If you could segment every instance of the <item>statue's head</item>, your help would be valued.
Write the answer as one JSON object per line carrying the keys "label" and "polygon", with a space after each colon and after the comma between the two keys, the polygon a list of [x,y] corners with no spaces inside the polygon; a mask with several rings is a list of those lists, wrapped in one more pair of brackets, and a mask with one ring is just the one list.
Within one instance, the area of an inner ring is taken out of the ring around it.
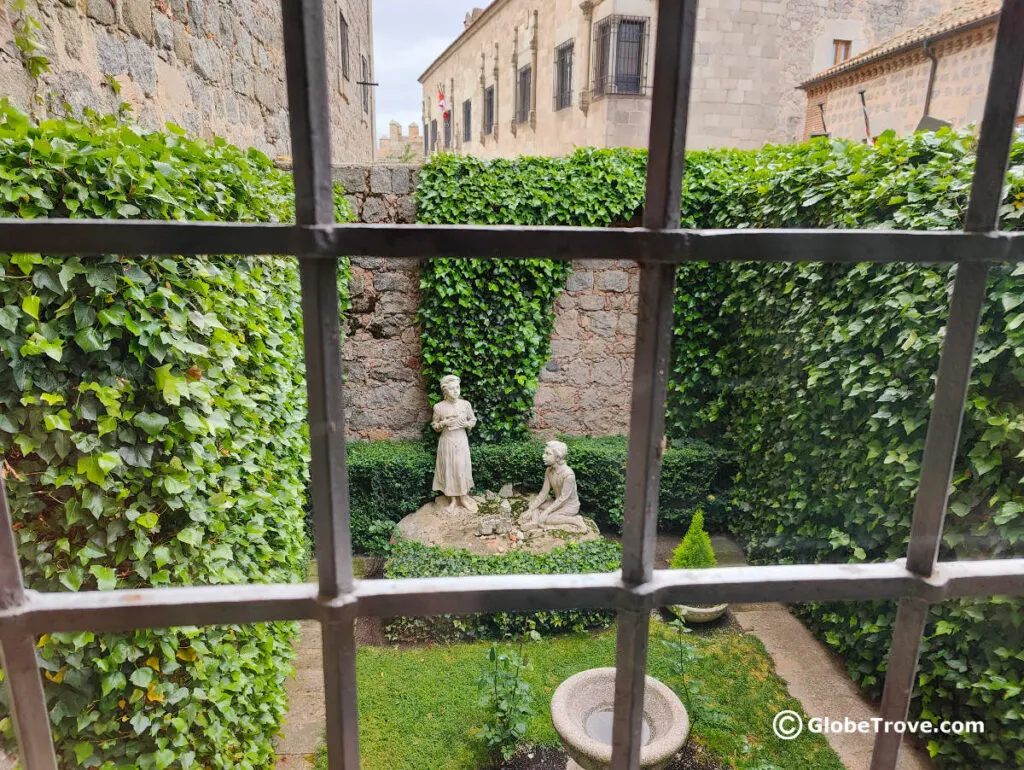
{"label": "statue's head", "polygon": [[458,376],[452,375],[445,375],[440,381],[440,387],[443,395],[447,398],[453,400],[458,399],[460,392],[460,380]]}
{"label": "statue's head", "polygon": [[567,445],[562,441],[552,440],[546,443],[543,455],[543,462],[548,466],[564,463],[566,459],[568,450]]}

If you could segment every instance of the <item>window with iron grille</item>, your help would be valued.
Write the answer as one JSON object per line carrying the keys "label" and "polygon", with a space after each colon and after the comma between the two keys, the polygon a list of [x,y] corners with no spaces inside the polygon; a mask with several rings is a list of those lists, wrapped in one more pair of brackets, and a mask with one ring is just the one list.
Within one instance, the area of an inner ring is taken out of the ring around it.
{"label": "window with iron grille", "polygon": [[363,81],[361,97],[362,99],[362,107],[364,112],[369,112],[369,102],[370,100],[369,93],[370,85],[369,87],[370,74],[367,56],[361,56],[361,80]]}
{"label": "window with iron grille", "polygon": [[444,149],[447,150],[451,148],[452,142],[452,121],[450,112],[447,116],[443,117],[444,135]]}
{"label": "window with iron grille", "polygon": [[554,107],[556,111],[571,106],[572,100],[572,84],[574,41],[570,40],[557,47],[555,51],[554,72]]}
{"label": "window with iron grille", "polygon": [[463,104],[462,118],[463,124],[463,142],[470,142],[472,138],[472,109],[471,100],[466,99]]}
{"label": "window with iron grille", "polygon": [[646,76],[647,50],[649,19],[642,17],[612,16],[601,21],[595,28],[593,47],[594,66],[592,92],[594,96],[609,94],[645,94],[647,90]]}
{"label": "window with iron grille", "polygon": [[528,65],[521,68],[518,73],[516,109],[516,122],[521,123],[529,122],[531,107],[532,71],[532,66]]}
{"label": "window with iron grille", "polygon": [[[220,254],[227,243],[239,255],[298,254],[302,307],[306,350],[311,493],[316,532],[317,584],[211,585],[63,593],[24,590],[15,535],[0,473],[0,647],[12,720],[25,770],[57,770],[36,646],[42,633],[139,629],[306,619],[319,620],[323,637],[328,765],[353,770],[359,767],[355,621],[363,617],[617,606],[616,694],[612,733],[612,767],[638,767],[643,739],[642,705],[652,607],[711,599],[722,602],[899,600],[880,712],[897,723],[908,715],[930,605],[959,597],[1024,594],[1024,558],[939,561],[944,521],[990,263],[1024,263],[1024,236],[998,230],[998,215],[1024,71],[1024,49],[1018,43],[1024,0],[1005,0],[998,30],[963,233],[879,230],[753,230],[705,232],[680,229],[680,192],[690,80],[677,65],[694,57],[696,4],[689,0],[659,0],[658,49],[668,50],[655,77],[643,228],[506,227],[487,238],[479,229],[460,226],[337,224],[329,185],[331,130],[325,105],[328,95],[322,0],[282,3],[296,211],[295,223],[92,221],[81,219],[0,219],[0,243],[13,252],[65,254]],[[633,370],[621,572],[584,575],[501,575],[467,578],[361,581],[354,578],[345,462],[346,426],[338,291],[338,257],[355,252],[389,257],[520,258],[557,254],[560,259],[634,257],[640,264],[639,300]],[[654,531],[658,505],[668,349],[672,333],[674,266],[687,261],[800,261],[810,258],[823,262],[957,262],[905,562],[760,566],[700,570],[654,570]],[[903,731],[878,731],[871,766],[877,770],[897,768]],[[436,119],[430,130],[436,146]]]}
{"label": "window with iron grille", "polygon": [[485,135],[492,135],[495,121],[495,90],[493,85],[485,89],[484,96],[483,133]]}
{"label": "window with iron grille", "polygon": [[339,10],[339,56],[342,74],[346,80],[350,80],[349,47],[349,26],[343,14]]}
{"label": "window with iron grille", "polygon": [[437,120],[433,119],[431,122],[430,131],[430,152],[436,152],[437,148],[438,131]]}

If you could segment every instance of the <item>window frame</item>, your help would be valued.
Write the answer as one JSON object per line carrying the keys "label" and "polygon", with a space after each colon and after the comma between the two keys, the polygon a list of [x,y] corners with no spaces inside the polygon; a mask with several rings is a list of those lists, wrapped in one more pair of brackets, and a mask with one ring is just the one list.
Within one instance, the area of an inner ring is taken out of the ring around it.
{"label": "window frame", "polygon": [[361,75],[362,83],[361,87],[362,91],[361,94],[362,108],[363,112],[369,114],[370,108],[370,90],[369,81],[371,77],[369,65],[369,59],[367,55],[360,54]]}
{"label": "window frame", "polygon": [[346,81],[350,81],[350,59],[349,36],[349,25],[343,13],[339,8],[339,57],[341,65],[342,76]]}
{"label": "window frame", "polygon": [[519,124],[529,123],[530,115],[533,108],[532,99],[532,81],[533,77],[532,64],[526,64],[518,69],[516,77],[516,95],[515,122]]}
{"label": "window frame", "polygon": [[[296,211],[296,222],[276,224],[86,220],[0,220],[0,240],[9,251],[58,254],[185,255],[189,254],[296,255],[299,266],[306,360],[312,506],[317,535],[318,583],[223,585],[62,593],[25,591],[2,475],[0,479],[0,645],[16,735],[26,770],[57,770],[35,636],[56,631],[112,632],[157,627],[316,619],[323,630],[328,757],[331,768],[359,768],[355,618],[607,606],[619,610],[612,766],[638,767],[641,747],[642,702],[651,608],[679,603],[899,600],[881,708],[884,718],[900,720],[908,713],[929,606],[959,596],[1024,595],[1024,559],[938,562],[939,547],[990,263],[1024,263],[1024,234],[998,231],[998,217],[1024,68],[1024,47],[1018,46],[1017,31],[1024,22],[1024,0],[1005,0],[996,39],[964,233],[876,230],[685,230],[679,228],[685,130],[692,66],[696,25],[694,0],[660,0],[643,228],[516,227],[337,224],[330,175],[330,118],[322,1],[299,0],[282,4]],[[349,254],[401,258],[583,258],[613,261],[628,255],[640,264],[639,306],[633,371],[621,572],[592,575],[520,575],[361,581],[354,578],[349,523],[340,310],[337,289],[338,259]],[[674,268],[682,262],[763,261],[958,263],[937,375],[906,559],[890,563],[757,566],[700,570],[653,570],[667,374],[672,330]],[[895,731],[877,734],[872,768],[894,770],[903,736]]]}
{"label": "window frame", "polygon": [[462,120],[463,124],[462,141],[469,144],[472,140],[472,99],[466,99],[463,103]]}
{"label": "window frame", "polygon": [[553,71],[553,108],[556,112],[572,106],[574,49],[574,39],[570,39],[555,47]]}
{"label": "window frame", "polygon": [[833,39],[833,60],[832,65],[835,66],[843,63],[851,58],[851,54],[852,40]]}
{"label": "window frame", "polygon": [[484,89],[484,96],[483,121],[482,131],[484,136],[489,136],[493,135],[496,119],[495,106],[495,87],[493,84]]}
{"label": "window frame", "polygon": [[[651,18],[643,16],[609,15],[595,23],[592,43],[593,59],[591,91],[592,98],[599,98],[608,95],[646,96],[648,92],[648,79],[649,41]],[[625,39],[624,30],[639,29],[638,34],[632,39]],[[630,55],[626,46],[635,46],[635,55]],[[625,72],[625,65],[635,62],[635,67]]]}

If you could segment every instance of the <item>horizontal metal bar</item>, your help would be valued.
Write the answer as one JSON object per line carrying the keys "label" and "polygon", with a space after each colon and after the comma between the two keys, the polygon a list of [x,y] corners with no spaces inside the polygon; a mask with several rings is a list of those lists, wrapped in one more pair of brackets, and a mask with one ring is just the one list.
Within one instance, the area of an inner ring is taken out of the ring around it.
{"label": "horizontal metal bar", "polygon": [[73,255],[109,253],[128,255],[226,254],[241,255],[299,255],[303,258],[332,258],[342,256],[369,256],[423,258],[446,256],[494,258],[627,259],[648,263],[751,261],[768,262],[1024,262],[1024,232],[975,233],[937,231],[768,229],[714,230],[524,226],[355,224],[307,225],[87,220],[0,220],[0,243],[6,251]]}
{"label": "horizontal metal bar", "polygon": [[314,618],[326,623],[357,616],[378,617],[597,607],[641,611],[677,603],[843,601],[871,599],[916,598],[935,603],[962,596],[1024,595],[1024,559],[941,562],[929,578],[907,571],[904,562],[846,565],[833,564],[732,567],[701,570],[656,570],[651,581],[637,585],[625,584],[620,572],[593,574],[480,576],[357,581],[354,590],[331,599],[319,597],[317,584],[261,584],[61,593],[26,591],[23,604],[0,611],[0,632],[37,633],[88,630],[100,632],[152,627],[229,624]]}

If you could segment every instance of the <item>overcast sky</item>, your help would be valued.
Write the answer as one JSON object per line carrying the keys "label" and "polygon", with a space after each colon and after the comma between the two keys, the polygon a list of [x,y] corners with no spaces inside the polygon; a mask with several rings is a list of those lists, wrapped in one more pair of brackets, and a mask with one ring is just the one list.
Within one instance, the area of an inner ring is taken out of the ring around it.
{"label": "overcast sky", "polygon": [[430,0],[373,0],[373,19],[375,78],[378,83],[376,98],[376,135],[387,135],[390,120],[400,121],[406,134],[409,122],[422,120],[422,91],[417,79],[432,61],[461,33],[466,13],[474,6],[485,7],[490,0]]}

